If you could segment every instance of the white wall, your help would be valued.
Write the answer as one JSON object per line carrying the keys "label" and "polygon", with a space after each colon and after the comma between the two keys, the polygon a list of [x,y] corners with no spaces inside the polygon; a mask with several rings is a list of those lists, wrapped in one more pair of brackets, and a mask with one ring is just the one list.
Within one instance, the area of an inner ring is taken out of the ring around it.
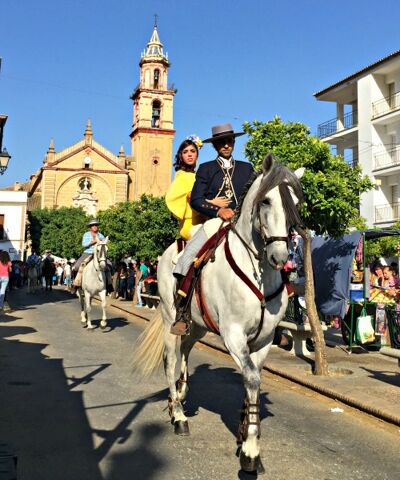
{"label": "white wall", "polygon": [[0,249],[8,251],[12,260],[23,259],[24,255],[25,245],[26,210],[27,202],[27,192],[0,191],[0,215],[4,215],[4,240],[0,240]]}
{"label": "white wall", "polygon": [[[373,132],[371,124],[372,108],[371,96],[376,93],[377,86],[371,75],[367,75],[357,82],[358,110],[358,122],[359,128],[358,132],[359,152],[359,162],[362,167],[363,174],[369,176],[374,180],[372,173],[373,163],[373,145],[376,138],[376,132]],[[372,226],[374,221],[374,190],[362,195],[360,199],[360,215],[366,219],[368,226]]]}

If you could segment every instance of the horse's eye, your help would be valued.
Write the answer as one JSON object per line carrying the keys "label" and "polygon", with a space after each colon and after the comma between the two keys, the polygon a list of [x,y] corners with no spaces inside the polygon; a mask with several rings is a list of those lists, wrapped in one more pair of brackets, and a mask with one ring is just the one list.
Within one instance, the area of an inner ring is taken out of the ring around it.
{"label": "horse's eye", "polygon": [[266,206],[269,206],[270,204],[270,200],[268,199],[264,199],[261,203]]}

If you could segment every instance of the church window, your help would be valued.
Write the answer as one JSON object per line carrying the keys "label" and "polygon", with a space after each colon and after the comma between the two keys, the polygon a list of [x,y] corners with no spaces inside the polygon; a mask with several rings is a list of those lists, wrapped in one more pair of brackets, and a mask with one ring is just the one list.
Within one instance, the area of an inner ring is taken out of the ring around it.
{"label": "church window", "polygon": [[159,69],[155,69],[154,72],[154,89],[158,89],[159,87],[159,83],[160,73]]}
{"label": "church window", "polygon": [[90,190],[92,185],[91,184],[90,179],[87,177],[83,177],[85,178],[81,178],[79,182],[79,187],[81,191],[88,191]]}
{"label": "church window", "polygon": [[152,161],[153,165],[157,166],[159,163],[159,157],[155,157],[157,156],[153,157]]}
{"label": "church window", "polygon": [[151,124],[152,128],[160,128],[161,105],[161,102],[158,100],[154,100],[152,106],[152,122]]}

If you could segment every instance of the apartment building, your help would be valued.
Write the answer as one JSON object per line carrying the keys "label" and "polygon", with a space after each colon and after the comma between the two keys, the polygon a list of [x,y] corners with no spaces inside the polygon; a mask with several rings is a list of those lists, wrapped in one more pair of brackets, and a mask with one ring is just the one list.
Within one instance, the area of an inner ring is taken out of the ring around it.
{"label": "apartment building", "polygon": [[387,227],[400,219],[400,50],[399,50],[314,94],[317,101],[326,101],[335,103],[336,117],[318,125],[318,137],[336,148],[336,153],[343,156],[349,162],[361,165],[363,173],[369,175],[376,186],[373,190],[362,195],[360,199],[360,214],[367,219],[368,227]]}

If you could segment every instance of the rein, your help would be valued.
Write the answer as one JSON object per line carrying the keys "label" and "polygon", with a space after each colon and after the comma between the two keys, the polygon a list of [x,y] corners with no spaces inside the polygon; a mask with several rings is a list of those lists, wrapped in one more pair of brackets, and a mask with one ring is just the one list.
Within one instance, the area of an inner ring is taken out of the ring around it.
{"label": "rein", "polygon": [[[225,239],[224,248],[225,256],[230,266],[234,272],[250,289],[258,299],[261,305],[261,312],[260,321],[255,335],[250,341],[255,341],[261,333],[264,321],[266,303],[272,300],[280,294],[284,289],[285,285],[283,269],[281,270],[282,282],[280,286],[271,294],[266,296],[254,284],[244,272],[240,268],[235,261],[232,254],[229,246],[228,235],[230,230],[239,237],[244,246],[254,254],[252,249],[247,245],[238,233],[233,224],[231,224],[218,231],[215,235],[216,236],[223,234],[222,238],[219,240]],[[218,326],[212,318],[205,301],[204,300],[201,284],[201,274],[200,274],[195,289],[197,304],[207,327],[213,332],[217,334],[220,334]],[[269,242],[285,240],[287,241],[287,237],[269,237],[270,241]],[[256,252],[256,258],[260,260],[260,256]]]}

